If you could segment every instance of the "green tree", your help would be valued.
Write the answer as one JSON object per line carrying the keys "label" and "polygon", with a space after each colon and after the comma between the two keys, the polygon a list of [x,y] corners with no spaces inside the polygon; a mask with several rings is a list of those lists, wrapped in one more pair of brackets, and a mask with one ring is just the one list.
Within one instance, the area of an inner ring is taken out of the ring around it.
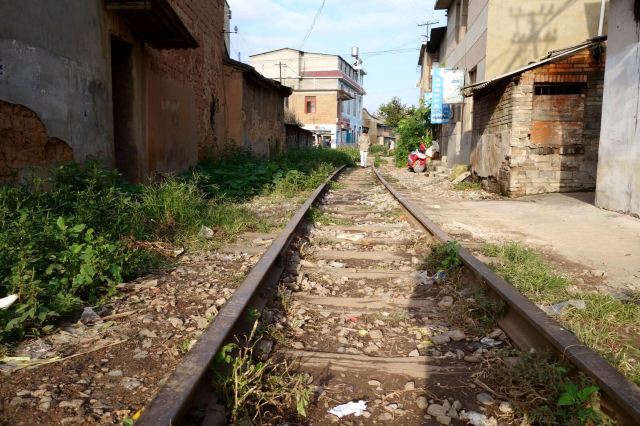
{"label": "green tree", "polygon": [[408,115],[400,120],[396,131],[399,137],[396,146],[395,154],[396,166],[401,167],[406,164],[408,154],[419,146],[420,142],[423,141],[427,147],[431,145],[433,130],[433,126],[430,121],[430,108],[426,106],[421,102],[420,106],[410,109]]}
{"label": "green tree", "polygon": [[393,128],[397,128],[399,123],[402,118],[406,117],[410,110],[405,104],[403,104],[400,98],[396,96],[392,98],[389,102],[381,105],[378,109],[378,115],[385,119],[387,125]]}

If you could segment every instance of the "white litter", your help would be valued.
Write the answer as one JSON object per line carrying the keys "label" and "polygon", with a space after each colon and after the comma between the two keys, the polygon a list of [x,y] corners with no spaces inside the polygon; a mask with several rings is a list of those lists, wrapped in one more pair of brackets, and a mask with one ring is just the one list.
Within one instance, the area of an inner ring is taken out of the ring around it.
{"label": "white litter", "polygon": [[0,309],[4,310],[7,309],[18,299],[18,295],[13,294],[6,297],[0,299]]}
{"label": "white litter", "polygon": [[489,418],[483,414],[471,411],[470,412],[462,411],[459,416],[460,420],[467,421],[467,424],[470,424],[474,426],[498,426],[497,420],[493,417]]}
{"label": "white litter", "polygon": [[365,238],[367,236],[364,234],[355,233],[357,234],[339,233],[337,233],[336,238],[341,239],[343,239],[355,242],[359,241]]}
{"label": "white litter", "polygon": [[330,410],[329,409],[329,413],[334,415],[340,418],[353,414],[357,417],[361,416],[366,409],[366,401],[361,400],[357,402],[351,402],[337,406]]}

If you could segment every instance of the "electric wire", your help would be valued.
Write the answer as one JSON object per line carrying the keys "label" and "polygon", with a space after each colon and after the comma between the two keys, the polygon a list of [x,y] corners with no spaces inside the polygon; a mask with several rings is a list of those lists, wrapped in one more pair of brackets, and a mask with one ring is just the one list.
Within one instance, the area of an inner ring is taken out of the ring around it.
{"label": "electric wire", "polygon": [[318,10],[315,15],[311,25],[304,38],[300,46],[300,50],[305,45],[310,36],[314,29],[318,19],[320,16],[322,12],[327,0],[322,0],[322,2]]}

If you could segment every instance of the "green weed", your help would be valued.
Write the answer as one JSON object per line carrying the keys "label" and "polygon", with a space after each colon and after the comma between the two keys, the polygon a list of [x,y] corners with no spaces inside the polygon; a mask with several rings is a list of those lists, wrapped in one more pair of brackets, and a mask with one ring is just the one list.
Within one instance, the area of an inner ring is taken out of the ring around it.
{"label": "green weed", "polygon": [[517,288],[526,296],[537,303],[549,305],[571,299],[580,299],[585,301],[586,309],[582,310],[571,308],[567,309],[557,318],[560,323],[575,334],[580,340],[600,354],[632,381],[640,385],[640,304],[634,299],[628,302],[621,301],[607,294],[569,292],[568,288],[571,284],[571,280],[555,271],[538,253],[517,243],[510,243],[502,245],[486,245],[483,250],[484,255],[501,258],[502,262],[493,266],[496,272]]}
{"label": "green weed", "polygon": [[383,145],[379,145],[375,144],[377,145],[372,145],[369,150],[369,152],[373,155],[386,153],[386,147]]}
{"label": "green weed", "polygon": [[482,189],[482,185],[481,182],[476,181],[473,181],[469,182],[460,182],[456,184],[454,184],[454,189],[460,191],[465,191],[478,190]]}
{"label": "green weed", "polygon": [[521,418],[524,424],[547,424],[576,425],[609,424],[609,419],[601,413],[599,406],[598,388],[594,386],[588,378],[571,367],[567,368],[554,360],[550,356],[542,354],[526,354],[521,356],[513,366],[497,360],[484,373],[487,378],[495,383],[495,390],[509,398],[514,407],[516,416]]}
{"label": "green weed", "polygon": [[462,266],[462,262],[459,256],[459,250],[460,246],[457,241],[448,241],[446,243],[434,246],[425,261],[426,263],[425,267],[430,270],[439,271],[450,271]]}
{"label": "green weed", "polygon": [[313,223],[317,223],[323,225],[353,225],[353,220],[346,218],[339,218],[331,215],[317,208],[313,207],[308,211],[307,216]]}
{"label": "green weed", "polygon": [[214,388],[230,412],[230,424],[236,424],[247,421],[254,424],[264,424],[267,420],[283,419],[288,416],[288,408],[295,405],[297,414],[302,417],[306,417],[306,411],[311,399],[312,391],[307,384],[308,378],[303,374],[293,373],[287,361],[275,362],[270,359],[265,361],[257,360],[254,354],[255,345],[259,342],[259,338],[254,340],[255,326],[248,340],[251,343],[246,346],[231,344],[225,345],[216,356],[213,383]]}

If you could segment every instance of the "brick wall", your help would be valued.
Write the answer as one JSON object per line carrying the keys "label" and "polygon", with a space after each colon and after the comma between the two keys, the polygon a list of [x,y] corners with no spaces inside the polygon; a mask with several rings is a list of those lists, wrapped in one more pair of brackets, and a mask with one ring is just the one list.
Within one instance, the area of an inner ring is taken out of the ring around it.
{"label": "brick wall", "polygon": [[31,169],[37,170],[54,164],[73,161],[73,150],[66,143],[59,139],[49,137],[41,120],[33,111],[23,106],[0,101],[0,184],[17,183],[21,177]]}
{"label": "brick wall", "polygon": [[[527,71],[498,86],[493,85],[474,95],[474,136],[472,158],[472,171],[492,184],[491,187],[509,196],[516,196],[552,192],[565,192],[591,190],[595,188],[604,70],[604,50],[593,53],[591,49],[585,49],[569,57]],[[570,84],[579,86],[581,94],[535,95],[535,84],[544,85]]]}
{"label": "brick wall", "polygon": [[511,141],[513,117],[513,92],[519,89],[514,81],[508,79],[487,89],[477,96],[474,96],[473,109],[473,123],[471,149],[471,169],[474,174],[484,179],[493,190],[500,191],[500,182],[506,179],[508,181],[508,169],[503,170],[503,166],[511,151]]}

